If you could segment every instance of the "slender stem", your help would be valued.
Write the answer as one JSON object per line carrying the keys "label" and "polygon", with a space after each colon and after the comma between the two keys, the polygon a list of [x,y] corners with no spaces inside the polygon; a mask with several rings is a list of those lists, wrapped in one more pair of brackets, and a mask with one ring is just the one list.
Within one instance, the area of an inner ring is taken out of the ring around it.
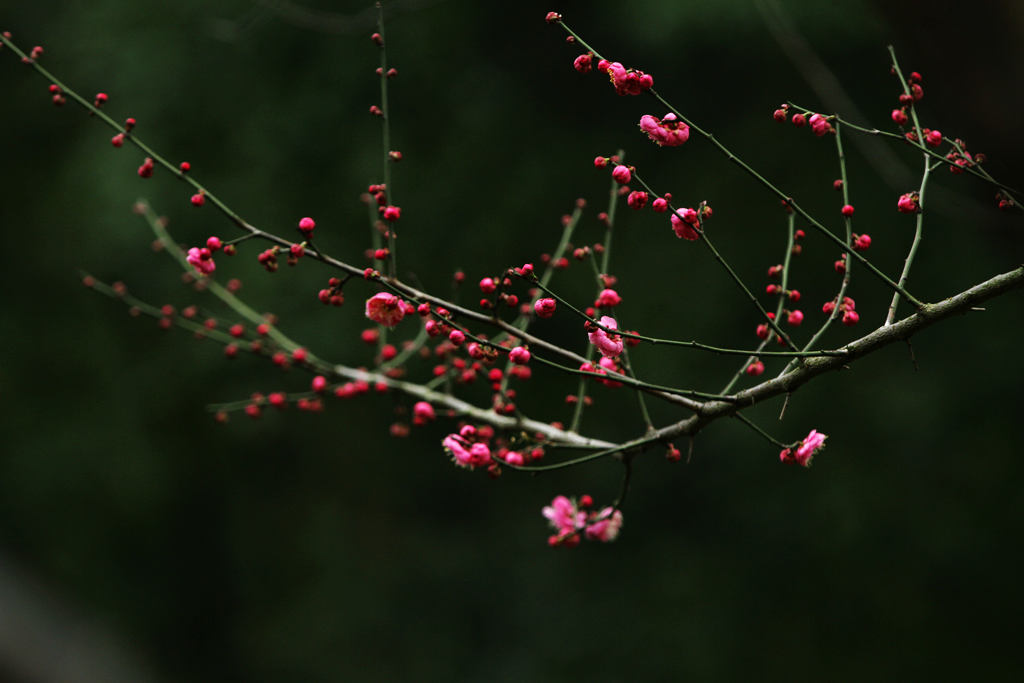
{"label": "slender stem", "polygon": [[[787,209],[787,243],[780,280],[781,291],[779,295],[775,313],[776,319],[780,319],[788,295],[789,273],[795,239],[795,214]],[[735,372],[733,376],[720,393],[728,394],[743,375],[747,367],[761,355],[765,346],[769,343],[769,339],[763,339],[755,352],[748,356],[744,362]]]}
{"label": "slender stem", "polygon": [[[839,291],[835,297],[833,310],[803,348],[804,351],[812,350],[832,324],[840,316],[840,305],[851,282],[853,265],[849,256],[854,253],[850,248],[853,242],[852,219],[848,217],[845,219],[846,235],[846,248],[843,253],[846,257],[844,261],[843,276]],[[844,205],[850,203],[848,181],[844,149],[842,143],[842,125],[838,117],[834,117],[833,124],[835,131],[835,139]],[[790,361],[779,374],[780,377],[789,371],[796,365],[796,361]]]}
{"label": "slender stem", "polygon": [[[900,278],[900,284],[904,285],[908,279],[923,233],[924,201],[925,193],[932,167],[928,155],[923,155],[924,168],[922,174],[921,182],[918,191],[918,207],[915,224],[915,233],[910,248],[908,252]],[[893,323],[900,297],[899,292],[895,292],[888,310],[884,324],[887,326]]]}
{"label": "slender stem", "polygon": [[[652,88],[649,92],[660,102],[667,107],[695,131],[704,137],[723,153],[729,161],[737,165],[760,184],[787,204],[799,215],[809,222],[816,230],[842,248],[846,246],[842,240],[799,205],[796,201],[773,184],[734,154],[711,134],[703,130],[688,120],[666,100]],[[891,288],[901,292],[915,307],[921,308],[924,304],[901,287],[857,252],[853,252],[853,257],[865,265],[870,272]]]}
{"label": "slender stem", "polygon": [[624,469],[623,478],[619,495],[613,503],[611,507],[615,509],[621,509],[628,493],[631,479],[633,456],[628,456],[623,458],[623,465]]}
{"label": "slender stem", "polygon": [[794,351],[798,351],[798,349],[787,333],[781,328],[774,316],[770,316],[755,296],[715,248],[707,236],[706,231],[701,231],[701,240],[711,251],[714,257],[726,270],[735,283],[737,284],[764,318],[771,329],[785,342],[788,347]]}
{"label": "slender stem", "polygon": [[755,355],[784,357],[841,356],[847,355],[845,350],[839,349],[816,351],[767,351],[718,347],[693,341],[658,338],[611,328],[602,325],[598,320],[589,316],[553,291],[545,287],[538,285],[540,289],[565,307],[597,328],[623,337],[637,340],[655,345],[675,346],[702,350],[722,355],[729,355],[750,356]]}
{"label": "slender stem", "polygon": [[[382,148],[384,183],[388,204],[396,205],[391,171],[390,114],[388,95],[388,69],[383,4],[379,0],[376,4],[377,12],[377,31],[380,35],[380,88],[382,120]],[[395,225],[397,221],[390,221],[387,225],[388,257],[387,266],[389,275],[392,279],[396,277],[397,262]]]}
{"label": "slender stem", "polygon": [[[716,400],[726,402],[731,402],[735,399],[732,395],[716,394],[694,390],[671,387],[647,382],[615,372],[607,371],[603,374],[567,367],[538,356],[533,356],[534,360],[567,373],[579,375],[598,380],[609,380],[651,392],[674,395],[696,399]],[[699,405],[694,407],[699,410]]]}
{"label": "slender stem", "polygon": [[787,444],[780,442],[754,423],[742,413],[736,412],[734,416],[754,431],[772,444],[781,448],[786,448]]}

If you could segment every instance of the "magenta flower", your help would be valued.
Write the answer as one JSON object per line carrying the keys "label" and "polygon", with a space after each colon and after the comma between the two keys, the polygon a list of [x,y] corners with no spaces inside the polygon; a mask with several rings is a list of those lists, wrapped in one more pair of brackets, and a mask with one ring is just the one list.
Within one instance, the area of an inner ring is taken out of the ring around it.
{"label": "magenta flower", "polygon": [[509,356],[512,363],[519,365],[523,365],[528,364],[531,358],[531,354],[527,348],[521,346],[517,346],[510,351]]}
{"label": "magenta flower", "polygon": [[653,86],[653,77],[641,71],[633,69],[626,69],[620,62],[612,62],[608,63],[602,60],[597,67],[607,72],[618,95],[639,95]]}
{"label": "magenta flower", "polygon": [[[588,334],[590,343],[594,345],[603,356],[611,358],[617,357],[622,353],[623,347],[623,343],[620,336],[613,334],[609,335],[604,329],[598,328]],[[602,316],[600,320],[601,325],[612,330],[617,330],[617,323],[615,319],[609,316]]]}
{"label": "magenta flower", "polygon": [[424,401],[419,401],[413,405],[413,422],[417,425],[422,425],[436,418],[434,407],[428,402]]}
{"label": "magenta flower", "polygon": [[454,463],[459,466],[470,469],[480,466],[490,465],[492,461],[489,447],[485,443],[479,442],[470,444],[462,435],[452,433],[443,439],[442,445],[452,458]]}
{"label": "magenta flower", "polygon": [[682,145],[688,140],[690,133],[689,126],[683,122],[678,120],[675,114],[669,113],[660,119],[652,115],[643,115],[639,123],[639,127],[651,140],[660,146],[668,146],[673,147]]}
{"label": "magenta flower", "polygon": [[385,292],[380,292],[366,301],[365,316],[371,320],[388,327],[393,327],[402,320],[405,314],[405,309],[400,299],[395,295]]}
{"label": "magenta flower", "polygon": [[699,240],[699,234],[695,228],[699,223],[697,212],[691,208],[678,209],[678,210],[670,216],[672,227],[677,237],[691,241]]}
{"label": "magenta flower", "polygon": [[900,212],[907,213],[916,213],[919,208],[919,198],[917,193],[905,193],[899,197],[897,207]]}
{"label": "magenta flower", "polygon": [[200,274],[208,275],[215,271],[216,266],[209,248],[192,247],[189,250],[186,257],[187,262],[193,266]]}
{"label": "magenta flower", "polygon": [[617,306],[621,303],[621,297],[614,289],[606,288],[600,291],[594,303],[595,307],[604,308],[609,308]]}
{"label": "magenta flower", "polygon": [[798,464],[804,467],[809,467],[813,456],[822,449],[827,436],[813,429],[795,450],[787,448],[780,452],[780,461],[787,464]]}
{"label": "magenta flower", "polygon": [[556,300],[552,298],[541,298],[536,301],[534,305],[534,309],[537,316],[541,318],[550,318],[554,315],[556,308]]}

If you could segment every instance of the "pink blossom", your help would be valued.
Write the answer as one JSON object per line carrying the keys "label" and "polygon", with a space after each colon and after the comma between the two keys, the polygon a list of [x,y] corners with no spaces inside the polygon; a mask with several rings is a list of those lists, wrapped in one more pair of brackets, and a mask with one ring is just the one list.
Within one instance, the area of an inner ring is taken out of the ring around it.
{"label": "pink blossom", "polygon": [[400,299],[392,293],[380,292],[367,300],[365,312],[366,317],[380,324],[393,328],[405,316],[405,310]]}
{"label": "pink blossom", "polygon": [[905,193],[899,197],[897,207],[900,212],[907,213],[914,213],[918,211],[919,207],[919,199],[916,193]]}
{"label": "pink blossom", "polygon": [[453,459],[456,464],[467,468],[471,466],[470,463],[472,456],[467,448],[465,439],[455,434],[450,434],[443,439],[442,445]]}
{"label": "pink blossom", "polygon": [[639,127],[651,140],[660,146],[680,146],[688,140],[690,132],[689,126],[677,118],[675,114],[669,113],[660,119],[650,114],[641,117]]}
{"label": "pink blossom", "polygon": [[597,540],[603,542],[611,542],[617,537],[622,526],[623,518],[621,511],[607,506],[591,519],[597,520],[588,524],[585,529],[585,534],[588,540]]}
{"label": "pink blossom", "polygon": [[435,412],[433,406],[429,403],[425,401],[419,401],[413,405],[413,422],[417,425],[422,425],[435,419]]}
{"label": "pink blossom", "polygon": [[631,191],[627,198],[627,205],[634,210],[640,210],[645,206],[648,200],[648,194],[643,191]]}
{"label": "pink blossom", "polygon": [[614,180],[621,184],[626,184],[630,182],[631,178],[631,173],[629,167],[620,164],[613,169],[612,176]]}
{"label": "pink blossom", "polygon": [[827,436],[813,429],[806,438],[801,443],[793,455],[795,461],[801,466],[808,467],[814,454],[821,450],[827,437]]}
{"label": "pink blossom", "polygon": [[670,217],[672,227],[677,237],[691,241],[699,240],[699,233],[694,229],[698,224],[698,216],[696,211],[691,208],[678,209]]}
{"label": "pink blossom", "polygon": [[618,95],[639,95],[653,86],[653,77],[641,71],[633,69],[627,69],[619,62],[606,63],[603,59],[597,67],[607,72]]}
{"label": "pink blossom", "polygon": [[563,495],[555,497],[550,505],[543,508],[542,513],[545,518],[549,520],[550,525],[557,531],[560,538],[574,534],[586,524],[586,513],[579,511],[575,503]]}
{"label": "pink blossom", "polygon": [[[598,350],[603,356],[611,358],[619,356],[622,352],[623,348],[623,343],[619,335],[609,335],[604,329],[598,328],[588,334],[590,341]],[[600,320],[601,325],[612,330],[617,330],[617,323],[615,319],[609,316],[602,316]]]}
{"label": "pink blossom", "polygon": [[543,318],[551,318],[554,314],[556,307],[556,300],[552,298],[541,298],[536,301],[534,305],[534,309],[538,317]]}
{"label": "pink blossom", "polygon": [[465,437],[458,434],[448,434],[441,443],[451,456],[455,464],[461,467],[472,469],[476,467],[492,464],[490,450],[485,443],[479,442],[470,444]]}
{"label": "pink blossom", "polygon": [[573,65],[576,70],[581,73],[588,73],[592,67],[592,55],[589,53],[584,53],[575,58]]}
{"label": "pink blossom", "polygon": [[601,308],[609,308],[614,307],[621,303],[621,297],[614,289],[606,288],[599,293],[594,305]]}
{"label": "pink blossom", "polygon": [[531,356],[529,350],[521,346],[517,346],[510,351],[509,356],[511,362],[518,365],[524,365],[530,362]]}
{"label": "pink blossom", "polygon": [[193,266],[200,274],[207,275],[213,273],[216,267],[209,248],[192,247],[189,250],[186,257],[187,262]]}
{"label": "pink blossom", "polygon": [[826,117],[825,117],[820,114],[814,113],[808,120],[815,135],[820,137],[832,130],[832,128]]}

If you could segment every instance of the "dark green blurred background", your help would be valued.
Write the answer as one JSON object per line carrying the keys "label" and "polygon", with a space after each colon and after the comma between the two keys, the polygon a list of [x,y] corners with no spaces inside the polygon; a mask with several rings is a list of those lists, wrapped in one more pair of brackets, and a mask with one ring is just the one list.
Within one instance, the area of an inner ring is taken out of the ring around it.
{"label": "dark green blurred background", "polygon": [[[195,302],[172,261],[149,250],[151,235],[129,207],[146,195],[185,244],[232,230],[213,210],[190,208],[186,190],[163,171],[144,183],[135,174],[141,155],[109,145],[111,132],[73,107],[52,108],[44,82],[1,52],[3,193],[0,220],[7,246],[0,342],[0,407],[5,427],[0,465],[0,679],[21,681],[656,680],[906,679],[1009,680],[1020,676],[1021,583],[1020,293],[992,301],[987,312],[949,321],[915,338],[916,374],[904,348],[893,347],[800,390],[779,425],[777,402],[753,414],[785,441],[819,428],[831,437],[810,471],[779,466],[775,450],[736,423],[717,423],[699,437],[692,465],[670,465],[654,452],[638,461],[622,534],[614,545],[550,551],[540,508],[559,492],[614,499],[620,470],[611,462],[534,479],[506,473],[498,482],[453,468],[439,450],[442,423],[394,440],[386,432],[405,402],[383,395],[330,405],[320,416],[289,412],[215,426],[204,406],[261,391],[300,390],[309,377],[248,358],[228,364],[217,345],[159,329],[77,284],[81,267],[159,304]],[[856,102],[855,120],[885,127],[896,92],[884,46],[895,43],[904,67],[924,73],[923,122],[988,154],[992,174],[1020,188],[1024,10],[1018,2],[780,2],[763,6],[790,28],[774,34],[752,0],[537,4],[407,0],[389,8],[389,57],[401,74],[393,83],[393,142],[406,158],[394,171],[394,200],[403,207],[400,264],[404,276],[445,292],[457,266],[473,281],[554,247],[560,219],[579,195],[592,203],[578,242],[596,241],[609,179],[589,162],[622,146],[648,179],[689,205],[706,198],[716,210],[709,229],[734,266],[760,288],[765,267],[780,260],[784,222],[775,202],[696,138],[678,151],[655,148],[634,127],[641,113],[664,114],[644,98],[617,98],[602,77],[572,72],[573,50],[542,16],[553,8],[603,53],[654,74],[660,92],[823,217],[837,216],[832,144],[771,121],[771,111],[786,98],[828,112]],[[302,215],[316,216],[321,247],[357,263],[368,239],[360,191],[380,179],[378,126],[366,112],[377,99],[372,9],[349,2],[141,2],[5,2],[0,21],[22,46],[44,45],[44,64],[86,95],[106,90],[113,117],[136,116],[139,136],[173,160],[188,159],[197,177],[257,226],[284,232]],[[663,217],[622,212],[614,252],[629,326],[733,346],[751,345],[755,318],[704,252],[671,236]],[[1021,220],[995,211],[989,187],[942,172],[932,184],[928,232],[911,285],[916,295],[933,301],[1022,262]],[[313,295],[330,274],[309,262],[266,277],[249,250],[217,271],[244,278],[246,299],[323,357],[353,364],[370,363],[370,351],[358,341],[363,285],[352,283],[346,308],[323,309]],[[871,233],[879,266],[897,273],[913,227],[894,210],[898,194],[916,188],[917,154],[847,137],[856,230]],[[715,391],[736,362],[657,350],[633,354],[641,374]],[[835,288],[834,248],[811,235],[793,273],[811,323]],[[587,429],[615,439],[639,429],[632,401],[600,389]],[[560,400],[572,384],[538,370],[520,403],[535,416],[566,419]],[[885,290],[861,275],[852,286],[865,331],[884,316]],[[579,302],[591,295],[586,272],[576,267],[557,280]],[[660,424],[681,417],[659,406]]]}

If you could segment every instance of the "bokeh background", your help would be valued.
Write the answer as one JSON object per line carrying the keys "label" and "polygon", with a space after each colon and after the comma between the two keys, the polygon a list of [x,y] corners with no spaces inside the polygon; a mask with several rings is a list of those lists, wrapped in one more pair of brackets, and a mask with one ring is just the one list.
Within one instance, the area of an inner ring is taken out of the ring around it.
{"label": "bokeh background", "polygon": [[[669,464],[655,451],[637,461],[622,536],[614,545],[550,550],[540,508],[559,492],[614,499],[621,471],[611,462],[534,478],[507,474],[497,481],[453,468],[440,451],[441,423],[396,440],[387,431],[408,404],[399,397],[371,396],[312,415],[293,411],[216,426],[205,405],[273,390],[300,390],[310,378],[249,358],[226,363],[219,346],[127,316],[124,307],[78,285],[80,267],[158,304],[202,303],[129,208],[147,196],[183,244],[232,230],[214,210],[191,208],[186,189],[160,170],[149,182],[135,176],[141,155],[109,145],[110,131],[73,107],[53,108],[43,80],[0,52],[3,199],[0,220],[6,243],[0,335],[0,678],[13,681],[664,680],[898,679],[1019,680],[1024,467],[1020,435],[1020,292],[992,301],[985,312],[949,321],[914,338],[915,370],[906,348],[892,347],[799,390],[779,423],[777,402],[752,414],[785,441],[817,428],[831,437],[810,471],[779,466],[775,450],[736,422],[717,423],[699,436],[691,464]],[[394,172],[394,199],[403,209],[400,257],[403,276],[445,292],[457,267],[472,281],[553,248],[562,216],[579,196],[591,202],[577,242],[595,242],[609,182],[589,161],[622,147],[648,179],[688,203],[711,202],[715,241],[754,287],[783,251],[784,220],[775,201],[696,137],[682,150],[656,149],[634,127],[641,113],[664,114],[644,98],[617,98],[603,78],[571,70],[575,50],[542,16],[555,8],[599,51],[654,74],[659,91],[813,210],[837,225],[836,163],[831,142],[771,121],[771,110],[786,100],[885,127],[897,91],[884,46],[893,42],[905,68],[924,73],[923,122],[988,154],[991,173],[1020,188],[1024,10],[1018,2],[763,1],[498,3],[398,0],[387,5],[395,146],[406,156]],[[374,9],[352,2],[243,1],[152,3],[92,0],[3,4],[0,21],[23,47],[43,44],[45,65],[85,95],[106,90],[112,116],[136,116],[139,136],[172,160],[189,159],[197,177],[255,225],[284,232],[302,215],[316,216],[321,247],[356,262],[369,240],[360,191],[380,178],[378,125],[366,111],[377,99]],[[754,344],[752,313],[704,252],[671,236],[664,217],[620,211],[613,262],[629,326],[733,346]],[[942,172],[933,181],[927,235],[911,285],[919,297],[935,300],[1022,262],[1022,220],[995,211],[990,187]],[[372,362],[359,337],[364,284],[353,282],[343,309],[323,309],[314,295],[329,274],[310,262],[265,276],[250,249],[218,270],[242,278],[246,299],[323,357],[354,365]],[[891,273],[900,268],[913,221],[895,212],[896,196],[915,188],[919,159],[912,151],[847,136],[856,228],[873,236],[872,256]],[[715,391],[732,372],[736,361],[661,350],[633,354],[641,374]],[[836,285],[831,245],[811,234],[793,272],[811,324]],[[629,397],[600,390],[583,428],[608,438],[627,438],[641,427]],[[520,403],[535,416],[567,419],[561,399],[572,384],[538,370]],[[865,330],[884,315],[886,292],[862,275],[852,285]],[[585,302],[592,295],[587,270],[575,266],[556,280],[566,295]],[[551,324],[556,338],[579,344],[577,328]],[[681,417],[659,405],[659,424]]]}

